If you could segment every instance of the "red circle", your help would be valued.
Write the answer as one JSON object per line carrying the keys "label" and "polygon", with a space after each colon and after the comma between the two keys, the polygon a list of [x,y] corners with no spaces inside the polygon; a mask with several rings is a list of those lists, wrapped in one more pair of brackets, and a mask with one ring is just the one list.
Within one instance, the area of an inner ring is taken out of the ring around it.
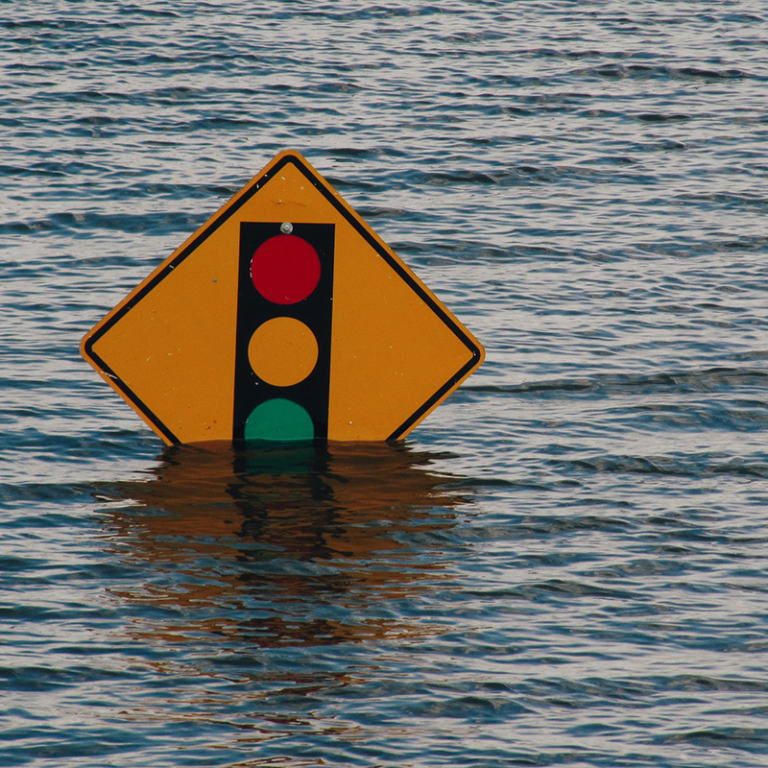
{"label": "red circle", "polygon": [[266,240],[255,252],[251,262],[251,277],[256,290],[265,298],[271,302],[284,305],[297,303],[311,294],[319,283],[321,268],[320,259],[315,249],[303,238],[288,234],[281,234]]}

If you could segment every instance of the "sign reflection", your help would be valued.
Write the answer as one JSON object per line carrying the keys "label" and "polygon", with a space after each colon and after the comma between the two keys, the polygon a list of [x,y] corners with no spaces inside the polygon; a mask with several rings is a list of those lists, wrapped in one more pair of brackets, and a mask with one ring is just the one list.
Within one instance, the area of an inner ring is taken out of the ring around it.
{"label": "sign reflection", "polygon": [[[322,447],[311,446],[240,450],[221,445],[175,447],[167,449],[148,480],[117,484],[117,496],[123,501],[108,513],[114,547],[141,575],[132,585],[112,592],[135,608],[136,631],[167,641],[245,640],[263,647],[319,645],[429,632],[428,620],[415,621],[402,601],[420,600],[446,580],[456,550],[451,544],[457,506],[465,501],[452,478],[430,468],[443,455],[414,451],[400,443]],[[164,607],[163,619],[140,606]]]}

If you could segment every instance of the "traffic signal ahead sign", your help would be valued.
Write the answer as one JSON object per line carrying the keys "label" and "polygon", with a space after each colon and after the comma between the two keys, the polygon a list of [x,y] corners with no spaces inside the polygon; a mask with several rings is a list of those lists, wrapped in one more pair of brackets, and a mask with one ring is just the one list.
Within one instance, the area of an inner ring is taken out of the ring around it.
{"label": "traffic signal ahead sign", "polygon": [[207,441],[383,440],[403,437],[483,362],[484,348],[300,154],[283,151],[85,336],[80,347],[82,354],[167,444]]}

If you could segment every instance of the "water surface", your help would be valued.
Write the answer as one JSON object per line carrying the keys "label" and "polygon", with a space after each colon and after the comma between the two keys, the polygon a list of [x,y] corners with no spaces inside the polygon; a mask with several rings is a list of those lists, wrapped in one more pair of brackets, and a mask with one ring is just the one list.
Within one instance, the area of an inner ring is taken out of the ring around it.
{"label": "water surface", "polygon": [[[767,409],[766,172],[768,14],[757,2],[332,2],[40,2],[0,2],[0,361],[1,764],[85,768],[143,766],[639,766],[761,768],[768,758]],[[237,452],[226,446],[166,448],[78,356],[80,337],[274,156],[284,148],[299,149],[481,340],[489,353],[483,368],[401,444]]]}

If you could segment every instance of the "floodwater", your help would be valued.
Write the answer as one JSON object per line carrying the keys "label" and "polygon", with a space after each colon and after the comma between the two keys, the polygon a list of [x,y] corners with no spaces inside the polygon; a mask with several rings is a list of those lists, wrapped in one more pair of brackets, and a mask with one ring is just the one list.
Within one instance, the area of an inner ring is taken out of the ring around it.
{"label": "floodwater", "polygon": [[[762,768],[768,763],[768,233],[768,15],[762,2],[728,2],[353,2],[114,2],[0,2],[0,561],[2,589],[0,612],[0,764],[11,767],[504,766]],[[402,443],[234,450],[228,446],[167,448],[77,354],[81,336],[283,148],[300,150],[487,347],[487,362]]]}

